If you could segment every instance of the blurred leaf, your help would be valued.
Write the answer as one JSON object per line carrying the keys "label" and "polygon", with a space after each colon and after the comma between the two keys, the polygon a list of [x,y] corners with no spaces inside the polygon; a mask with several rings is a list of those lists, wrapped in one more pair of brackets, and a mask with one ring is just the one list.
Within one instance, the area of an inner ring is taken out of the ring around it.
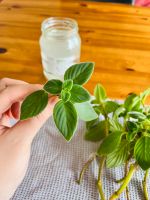
{"label": "blurred leaf", "polygon": [[94,90],[94,95],[96,99],[97,103],[101,104],[106,98],[107,98],[105,89],[104,88],[101,84],[97,84]]}
{"label": "blurred leaf", "polygon": [[99,117],[98,116],[97,114],[92,107],[89,102],[85,102],[83,103],[75,103],[74,105],[78,115],[81,120],[86,121],[90,121],[95,119]]}
{"label": "blurred leaf", "polygon": [[104,103],[105,111],[107,114],[117,111],[115,110],[120,106],[117,102],[111,101],[107,101]]}
{"label": "blurred leaf", "polygon": [[127,111],[132,111],[130,110],[137,111],[140,109],[140,105],[141,101],[140,102],[140,97],[135,94],[130,94],[132,95],[128,95],[124,103],[124,107],[125,107]]}
{"label": "blurred leaf", "polygon": [[85,135],[85,139],[89,141],[97,142],[104,138],[107,130],[106,131],[107,127],[107,123],[104,119],[103,121],[101,121],[94,126],[88,129]]}

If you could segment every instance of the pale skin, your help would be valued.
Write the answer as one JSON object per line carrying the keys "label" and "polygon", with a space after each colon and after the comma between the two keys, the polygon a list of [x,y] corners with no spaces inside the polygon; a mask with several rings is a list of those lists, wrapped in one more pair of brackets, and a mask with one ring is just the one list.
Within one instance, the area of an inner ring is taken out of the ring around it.
{"label": "pale skin", "polygon": [[[52,115],[52,111],[54,106],[57,101],[57,97],[53,97],[49,99],[49,103],[44,111],[36,117],[23,121],[19,121],[20,110],[20,105],[23,99],[28,95],[34,91],[41,89],[42,85],[35,85],[26,83],[22,81],[5,78],[0,80],[0,200],[8,200],[11,198],[15,191],[22,181],[26,173],[30,156],[30,152],[31,146],[33,139],[38,131],[48,118]],[[10,123],[10,118],[14,118],[19,120],[13,127]]]}

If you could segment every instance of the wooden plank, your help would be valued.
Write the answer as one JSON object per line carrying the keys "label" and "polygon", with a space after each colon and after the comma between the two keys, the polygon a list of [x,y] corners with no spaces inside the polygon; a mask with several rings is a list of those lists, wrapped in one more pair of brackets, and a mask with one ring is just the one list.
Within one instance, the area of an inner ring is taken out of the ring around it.
{"label": "wooden plank", "polygon": [[41,23],[45,18],[53,16],[65,16],[73,18],[78,21],[82,40],[82,55],[81,60],[86,61],[90,60],[96,62],[96,66],[94,74],[91,81],[85,86],[92,92],[95,84],[99,82],[105,85],[110,96],[116,98],[122,98],[130,92],[139,92],[149,87],[150,77],[150,10],[146,8],[138,8],[124,5],[92,2],[87,2],[76,0],[67,0],[63,1],[59,0],[51,1],[53,0],[4,0],[0,5],[0,53],[0,77],[10,77],[24,80],[33,83],[44,83],[45,79],[42,73],[42,69],[39,44],[39,38],[41,33],[40,29]]}

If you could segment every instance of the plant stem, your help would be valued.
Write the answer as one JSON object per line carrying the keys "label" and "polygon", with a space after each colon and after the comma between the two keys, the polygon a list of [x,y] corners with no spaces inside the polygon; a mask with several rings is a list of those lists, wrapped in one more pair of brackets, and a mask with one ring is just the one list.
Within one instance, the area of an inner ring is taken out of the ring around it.
{"label": "plant stem", "polygon": [[100,197],[101,197],[101,200],[105,200],[105,196],[103,191],[102,182],[101,178],[104,166],[105,166],[105,162],[106,158],[104,157],[103,156],[100,162],[99,169],[98,178],[97,185]]}
{"label": "plant stem", "polygon": [[114,200],[118,198],[119,198],[120,194],[125,190],[131,179],[137,167],[137,164],[132,164],[130,167],[129,171],[123,182],[123,183],[120,187],[115,193],[114,191],[114,195],[113,193],[109,200]]}
{"label": "plant stem", "polygon": [[[128,159],[125,164],[125,178],[127,176],[128,172],[128,161],[129,163]],[[129,194],[128,185],[126,188],[126,199],[129,200],[130,198],[129,199]]]}
{"label": "plant stem", "polygon": [[78,184],[82,184],[81,183],[84,173],[89,166],[93,161],[94,160],[96,155],[94,154],[84,165],[80,173],[79,178],[77,181]]}
{"label": "plant stem", "polygon": [[147,181],[149,170],[146,170],[143,181],[142,181],[144,193],[145,200],[149,200],[147,188]]}
{"label": "plant stem", "polygon": [[124,181],[125,177],[122,178],[118,180],[115,180],[116,183],[122,183]]}

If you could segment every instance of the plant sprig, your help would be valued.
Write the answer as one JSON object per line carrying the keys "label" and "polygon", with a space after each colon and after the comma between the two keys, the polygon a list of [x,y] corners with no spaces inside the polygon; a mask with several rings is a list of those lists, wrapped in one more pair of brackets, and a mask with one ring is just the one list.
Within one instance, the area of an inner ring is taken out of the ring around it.
{"label": "plant sprig", "polygon": [[23,120],[33,117],[41,113],[48,104],[49,94],[55,96],[59,96],[59,101],[55,106],[53,112],[53,117],[57,128],[67,141],[71,140],[73,136],[77,126],[78,117],[85,121],[89,121],[98,117],[96,113],[88,101],[91,99],[90,93],[84,88],[81,86],[89,80],[93,72],[94,68],[94,63],[90,62],[86,62],[84,63],[76,64],[68,68],[64,75],[64,81],[58,80],[50,80],[44,85],[42,90],[36,91],[26,97],[22,104],[21,109],[21,114],[20,119]]}
{"label": "plant sprig", "polygon": [[[115,101],[109,100],[106,93],[105,89],[102,85],[98,84],[95,88],[94,93],[95,99],[91,101],[94,109],[98,115],[97,119],[86,122],[87,130],[85,134],[85,139],[94,142],[101,142],[99,147],[96,153],[102,163],[100,165],[99,174],[102,174],[103,167],[110,168],[118,167],[124,165],[125,167],[125,176],[121,180],[121,185],[119,189],[108,199],[113,200],[119,198],[120,194],[126,189],[126,195],[129,200],[129,191],[127,187],[133,175],[140,166],[145,172],[145,176],[143,182],[143,188],[145,199],[148,199],[148,195],[147,191],[146,180],[148,175],[148,171],[150,167],[150,106],[144,106],[145,98],[150,95],[150,89],[148,89],[139,95],[133,94],[128,95],[124,102],[119,104]],[[105,199],[103,190],[102,189],[102,179],[99,175],[97,185],[100,193],[101,199]],[[127,170],[127,166],[131,163],[128,162],[132,159],[134,163],[130,165],[129,170]],[[105,159],[107,161],[104,163]]]}

